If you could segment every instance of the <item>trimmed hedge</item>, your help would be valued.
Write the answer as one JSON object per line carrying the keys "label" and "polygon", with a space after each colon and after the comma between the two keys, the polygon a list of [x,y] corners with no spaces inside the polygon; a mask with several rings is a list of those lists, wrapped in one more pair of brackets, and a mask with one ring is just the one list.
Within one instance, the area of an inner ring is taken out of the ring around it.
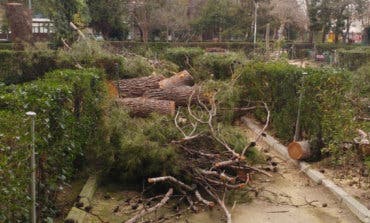
{"label": "trimmed hedge", "polygon": [[52,70],[56,68],[56,56],[55,52],[49,51],[42,51],[32,52],[18,51],[2,50],[0,53],[0,68],[1,66],[0,75],[0,82],[5,82],[6,84],[19,83],[30,81],[36,79],[47,72]]}
{"label": "trimmed hedge", "polygon": [[13,85],[0,88],[0,147],[2,151],[0,155],[0,171],[0,187],[2,191],[0,198],[0,221],[7,222],[27,221],[30,199],[28,195],[29,175],[29,161],[30,151],[29,147],[30,137],[30,120],[25,116],[26,112],[31,110],[37,112],[36,123],[36,145],[38,169],[37,181],[39,194],[38,199],[39,208],[42,220],[55,214],[55,200],[60,186],[74,176],[76,168],[80,168],[83,162],[84,155],[98,146],[103,141],[99,132],[103,111],[103,105],[106,101],[106,91],[101,71],[91,70],[60,70],[46,74],[44,79],[27,83],[22,85]]}
{"label": "trimmed hedge", "polygon": [[194,64],[194,62],[195,58],[205,53],[204,52],[201,48],[189,48],[180,47],[176,48],[168,48],[164,55],[165,59],[166,59],[176,64],[181,68],[179,69],[190,69]]}
{"label": "trimmed hedge", "polygon": [[0,50],[12,50],[13,48],[13,43],[3,42],[1,43],[0,44]]}
{"label": "trimmed hedge", "polygon": [[197,79],[202,79],[202,80],[211,78],[220,79],[230,79],[236,69],[246,62],[246,59],[245,55],[238,53],[231,52],[229,53],[207,53],[199,56],[194,59],[194,74]]}
{"label": "trimmed hedge", "polygon": [[341,49],[343,50],[338,50],[338,60],[339,66],[347,68],[351,70],[355,70],[359,68],[370,61],[370,47],[360,47],[351,50],[347,50]]}
{"label": "trimmed hedge", "polygon": [[[263,101],[267,103],[271,111],[272,127],[278,137],[287,142],[293,139],[298,108],[299,93],[303,91],[304,93],[301,116],[301,134],[307,139],[318,142],[322,141],[331,152],[335,153],[340,151],[340,146],[342,142],[352,140],[355,133],[354,123],[353,122],[354,112],[351,103],[345,98],[351,88],[350,73],[338,70],[330,69],[302,69],[284,62],[271,62],[267,63],[257,62],[253,62],[246,65],[241,71],[241,76],[239,82],[240,85],[245,91],[241,97],[248,101]],[[262,108],[255,111],[255,116],[262,121],[265,121],[265,112]],[[304,88],[301,87],[301,82],[304,77]],[[308,76],[303,76],[304,71],[308,72]]]}
{"label": "trimmed hedge", "polygon": [[166,49],[171,48],[183,47],[200,48],[204,49],[208,48],[212,48],[216,47],[231,50],[241,50],[248,51],[254,49],[254,44],[251,42],[153,42],[145,43],[141,42],[119,41],[107,41],[103,44],[108,44],[119,50],[128,49],[135,52],[142,51],[142,48],[150,49],[155,52],[159,53],[160,52],[164,52]]}

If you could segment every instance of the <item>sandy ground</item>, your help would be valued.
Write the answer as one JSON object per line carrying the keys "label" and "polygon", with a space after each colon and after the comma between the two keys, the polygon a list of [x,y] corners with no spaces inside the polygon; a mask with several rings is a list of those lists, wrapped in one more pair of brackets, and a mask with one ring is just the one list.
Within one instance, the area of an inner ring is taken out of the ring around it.
{"label": "sandy ground", "polygon": [[[312,182],[292,164],[287,162],[269,149],[267,146],[260,143],[258,148],[265,153],[267,157],[272,157],[272,161],[276,162],[278,170],[276,173],[271,173],[273,177],[269,177],[258,175],[254,176],[252,185],[257,185],[258,196],[254,197],[252,203],[236,204],[230,207],[233,218],[233,223],[356,223],[360,221],[333,196],[330,192],[320,185],[316,185]],[[139,193],[131,191],[124,191],[118,188],[101,188],[97,192],[93,200],[93,208],[92,212],[99,215],[105,222],[116,223],[125,221],[133,212],[129,206],[124,207],[124,204],[118,211],[113,209],[131,197],[140,196]],[[217,207],[212,210],[205,211],[197,214],[189,214],[177,219],[173,218],[167,222],[190,223],[212,223],[225,222],[222,213]],[[84,221],[87,223],[101,222],[95,217],[91,215]],[[251,131],[244,129],[246,135],[250,138],[255,136]],[[171,205],[167,206],[166,215],[170,212]],[[158,212],[157,216],[162,216],[164,212]]]}

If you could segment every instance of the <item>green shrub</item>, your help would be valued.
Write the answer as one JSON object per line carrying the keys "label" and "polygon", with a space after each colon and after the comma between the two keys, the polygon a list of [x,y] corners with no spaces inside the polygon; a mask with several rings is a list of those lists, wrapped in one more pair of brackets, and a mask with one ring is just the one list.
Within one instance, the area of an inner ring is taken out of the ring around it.
{"label": "green shrub", "polygon": [[239,53],[235,53],[231,52],[232,53],[225,53],[221,54],[217,53],[207,53],[200,56],[195,59],[194,65],[195,75],[197,79],[208,79],[212,77],[216,79],[225,79],[230,78],[234,72],[236,68],[245,63],[246,59],[244,55]]}
{"label": "green shrub", "polygon": [[165,53],[164,58],[176,64],[181,68],[179,69],[188,69],[192,67],[194,63],[194,59],[199,56],[203,54],[204,52],[202,49],[198,48],[190,48],[179,47],[175,48],[169,48]]}
{"label": "green shrub", "polygon": [[[27,211],[17,212],[11,210],[21,210],[29,200],[27,192],[29,165],[28,159],[30,151],[28,147],[29,139],[29,122],[24,113],[31,110],[37,112],[36,123],[36,145],[38,168],[38,187],[39,192],[38,201],[42,218],[53,215],[54,210],[55,196],[58,191],[59,186],[65,183],[74,176],[76,168],[82,166],[84,154],[93,149],[99,144],[99,126],[103,111],[103,105],[106,100],[102,74],[94,70],[62,70],[46,74],[46,78],[20,85],[13,85],[2,88],[0,92],[0,106],[2,114],[0,133],[0,141],[1,149],[8,151],[0,156],[6,162],[0,162],[0,169],[10,171],[14,178],[11,185],[3,185],[2,190],[13,191],[21,191],[19,196],[24,195],[15,201],[16,196],[12,199],[12,193],[4,194],[0,192],[0,199],[9,203],[2,202],[0,210],[0,219],[5,219],[11,222],[15,222],[27,218]],[[9,175],[1,173],[0,177],[9,179]],[[8,212],[15,215],[7,216]],[[77,166],[75,160],[80,160]]]}

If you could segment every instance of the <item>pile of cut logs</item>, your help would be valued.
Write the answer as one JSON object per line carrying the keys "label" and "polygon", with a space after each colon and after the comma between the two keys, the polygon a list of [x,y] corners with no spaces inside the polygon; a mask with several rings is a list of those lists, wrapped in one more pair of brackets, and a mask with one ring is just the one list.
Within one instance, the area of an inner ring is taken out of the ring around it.
{"label": "pile of cut logs", "polygon": [[[118,105],[126,107],[132,116],[145,117],[154,112],[166,115],[175,115],[176,107],[181,106],[185,106],[189,103],[189,99],[192,94],[199,95],[199,87],[195,85],[194,80],[188,71],[185,70],[175,74],[168,79],[161,75],[154,75],[146,77],[123,79],[116,82],[120,97],[116,101]],[[199,100],[195,97],[190,103],[195,103]]]}

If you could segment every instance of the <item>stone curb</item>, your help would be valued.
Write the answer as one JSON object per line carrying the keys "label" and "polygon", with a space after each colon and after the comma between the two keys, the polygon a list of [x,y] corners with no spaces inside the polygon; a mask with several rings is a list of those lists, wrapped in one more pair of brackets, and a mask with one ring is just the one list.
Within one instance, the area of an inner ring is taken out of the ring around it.
{"label": "stone curb", "polygon": [[[264,142],[268,144],[268,145],[282,156],[288,161],[298,166],[300,170],[306,174],[311,180],[318,184],[321,184],[334,194],[338,198],[341,203],[345,204],[348,209],[355,215],[359,218],[359,220],[365,223],[370,223],[370,211],[362,204],[337,185],[332,181],[326,178],[323,174],[318,171],[313,169],[308,163],[301,161],[301,162],[294,160],[290,158],[288,152],[287,147],[283,145],[278,141],[266,133],[266,137],[263,138]],[[257,134],[261,132],[262,130],[253,120],[245,117],[243,117],[242,122],[250,129]]]}
{"label": "stone curb", "polygon": [[91,205],[91,201],[96,190],[97,186],[97,177],[95,176],[90,176],[86,182],[79,195],[80,198],[79,201],[81,207],[80,208],[74,207],[72,207],[67,217],[64,222],[67,223],[83,223],[86,216],[87,216],[87,212],[83,211],[87,206]]}

